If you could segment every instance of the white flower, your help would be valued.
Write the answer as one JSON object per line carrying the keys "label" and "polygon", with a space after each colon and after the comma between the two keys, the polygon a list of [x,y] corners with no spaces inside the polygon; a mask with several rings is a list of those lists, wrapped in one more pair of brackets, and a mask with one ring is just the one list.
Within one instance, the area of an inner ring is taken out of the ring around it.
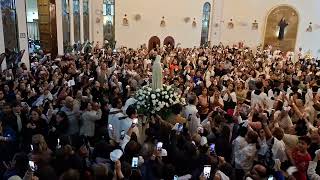
{"label": "white flower", "polygon": [[140,109],[140,105],[137,105],[137,109]]}
{"label": "white flower", "polygon": [[155,94],[151,94],[151,98],[154,99],[156,98],[156,95]]}
{"label": "white flower", "polygon": [[160,93],[157,93],[157,96],[160,97]]}
{"label": "white flower", "polygon": [[151,113],[154,114],[155,112],[156,111],[152,110]]}
{"label": "white flower", "polygon": [[160,91],[159,87],[157,90],[156,88],[156,92],[160,92]]}
{"label": "white flower", "polygon": [[165,103],[166,107],[169,107],[169,104],[167,103]]}
{"label": "white flower", "polygon": [[169,96],[167,95],[165,95],[165,99],[169,99]]}
{"label": "white flower", "polygon": [[139,98],[138,96],[138,100],[142,100],[144,99],[140,96]]}
{"label": "white flower", "polygon": [[173,96],[173,94],[170,94],[171,99]]}
{"label": "white flower", "polygon": [[171,90],[171,86],[167,86],[168,91],[170,88]]}
{"label": "white flower", "polygon": [[152,89],[150,87],[146,90],[151,91],[152,91]]}

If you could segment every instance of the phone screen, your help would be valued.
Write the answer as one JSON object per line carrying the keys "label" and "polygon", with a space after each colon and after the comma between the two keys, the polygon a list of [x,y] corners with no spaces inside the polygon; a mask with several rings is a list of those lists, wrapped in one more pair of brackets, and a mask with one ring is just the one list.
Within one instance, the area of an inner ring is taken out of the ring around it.
{"label": "phone screen", "polygon": [[120,134],[120,139],[123,140],[125,136],[125,131],[123,129]]}
{"label": "phone screen", "polygon": [[158,142],[157,145],[157,150],[160,151],[162,150],[163,143],[162,142]]}
{"label": "phone screen", "polygon": [[133,119],[133,123],[135,126],[138,122],[138,119],[136,118]]}
{"label": "phone screen", "polygon": [[274,177],[273,176],[269,176],[268,179],[269,180],[274,180]]}
{"label": "phone screen", "polygon": [[176,175],[174,176],[174,180],[178,180],[179,177]]}
{"label": "phone screen", "polygon": [[113,126],[110,124],[109,123],[108,127],[111,132],[113,130]]}
{"label": "phone screen", "polygon": [[210,178],[211,168],[211,166],[209,165],[205,165],[203,171],[203,175],[204,173],[205,178],[208,178],[206,179]]}
{"label": "phone screen", "polygon": [[35,163],[33,161],[29,161],[29,164],[30,168],[33,172],[37,170]]}
{"label": "phone screen", "polygon": [[178,131],[181,132],[183,131],[183,124],[178,124]]}
{"label": "phone screen", "polygon": [[34,149],[32,143],[30,146],[31,151],[35,150]]}
{"label": "phone screen", "polygon": [[215,151],[215,144],[211,144],[210,147],[210,153],[214,153]]}
{"label": "phone screen", "polygon": [[138,166],[138,157],[133,157],[132,160],[132,168],[137,168]]}

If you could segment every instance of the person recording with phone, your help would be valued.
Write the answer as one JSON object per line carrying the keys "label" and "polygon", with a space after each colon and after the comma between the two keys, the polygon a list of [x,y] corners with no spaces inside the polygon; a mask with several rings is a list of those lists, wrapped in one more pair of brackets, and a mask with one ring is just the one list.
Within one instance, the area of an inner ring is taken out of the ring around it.
{"label": "person recording with phone", "polygon": [[129,106],[126,111],[127,117],[123,119],[119,119],[120,123],[119,125],[120,135],[123,130],[125,135],[128,131],[131,126],[132,128],[132,130],[135,135],[138,141],[140,139],[138,125],[138,114],[136,108],[133,106]]}

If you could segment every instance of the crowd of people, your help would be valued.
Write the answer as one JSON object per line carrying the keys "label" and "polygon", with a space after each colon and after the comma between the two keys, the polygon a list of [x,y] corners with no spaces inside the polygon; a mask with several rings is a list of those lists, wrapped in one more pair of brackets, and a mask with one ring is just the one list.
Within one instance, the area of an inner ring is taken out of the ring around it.
{"label": "crowd of people", "polygon": [[[320,88],[320,64],[316,59],[299,54],[283,53],[270,47],[253,49],[241,45],[227,46],[221,44],[212,47],[174,48],[169,46],[159,47],[149,51],[143,46],[137,49],[122,47],[115,51],[97,46],[84,53],[72,53],[53,59],[41,52],[32,56],[30,71],[23,62],[18,68],[4,70],[1,74],[0,99],[0,176],[5,180],[25,179],[56,180],[135,179],[150,180],[213,179],[217,180],[240,179],[252,180],[279,179],[315,180],[319,178],[320,166],[316,165],[320,157]],[[139,114],[135,102],[134,95],[138,89],[151,83],[152,75],[152,62],[158,54],[162,57],[163,75],[163,83],[172,86],[183,97],[187,100],[187,105],[177,104],[171,107],[172,113],[169,117],[165,118],[156,113],[146,116]]]}

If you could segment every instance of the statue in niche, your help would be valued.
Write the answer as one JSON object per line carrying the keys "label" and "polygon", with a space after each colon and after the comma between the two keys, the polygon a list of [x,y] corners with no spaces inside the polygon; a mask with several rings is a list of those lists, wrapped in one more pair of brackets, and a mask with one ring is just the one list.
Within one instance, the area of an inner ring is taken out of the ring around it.
{"label": "statue in niche", "polygon": [[279,28],[280,28],[279,31],[278,38],[279,40],[283,40],[284,39],[285,31],[286,27],[290,24],[285,20],[285,17],[283,17],[278,24]]}

